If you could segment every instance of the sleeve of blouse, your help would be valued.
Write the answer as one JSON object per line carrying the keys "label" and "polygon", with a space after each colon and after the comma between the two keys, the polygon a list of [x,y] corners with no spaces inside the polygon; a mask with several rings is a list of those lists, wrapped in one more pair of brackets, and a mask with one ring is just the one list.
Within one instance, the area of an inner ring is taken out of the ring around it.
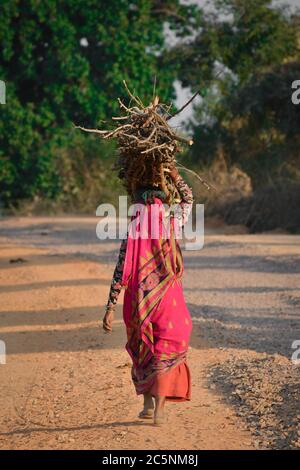
{"label": "sleeve of blouse", "polygon": [[192,190],[186,183],[182,177],[178,174],[174,182],[177,189],[181,197],[181,201],[178,205],[174,212],[174,216],[179,220],[180,225],[184,225],[187,221],[193,206],[194,199],[193,195]]}
{"label": "sleeve of blouse", "polygon": [[122,284],[121,283],[124,265],[127,245],[127,237],[122,240],[120,247],[118,258],[113,275],[110,288],[108,299],[106,306],[106,310],[110,308],[114,308],[117,303],[118,298],[122,288]]}

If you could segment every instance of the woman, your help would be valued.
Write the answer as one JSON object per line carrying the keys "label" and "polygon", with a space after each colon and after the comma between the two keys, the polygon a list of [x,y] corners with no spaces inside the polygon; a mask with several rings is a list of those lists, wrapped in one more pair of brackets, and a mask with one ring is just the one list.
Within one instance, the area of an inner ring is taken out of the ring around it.
{"label": "woman", "polygon": [[[132,217],[127,236],[121,244],[118,260],[112,280],[103,323],[104,330],[109,333],[112,329],[113,314],[121,288],[125,286],[123,313],[128,339],[126,348],[132,360],[132,378],[137,394],[144,394],[144,406],[139,418],[154,418],[154,424],[158,425],[164,422],[164,401],[183,401],[191,399],[191,382],[189,369],[186,360],[189,339],[192,327],[191,318],[185,302],[182,287],[182,279],[183,267],[181,251],[175,234],[176,229],[175,218],[178,226],[184,225],[192,208],[193,194],[174,166],[169,173],[182,200],[172,216],[168,216],[165,206],[167,200],[164,181],[150,180],[143,186],[138,181],[132,195],[133,202],[141,204],[142,210]],[[138,237],[133,235],[133,228],[144,235]],[[166,231],[165,220],[169,222],[169,232]],[[139,180],[145,183],[145,177]],[[153,237],[154,232],[159,234]],[[163,174],[159,170],[157,174]]]}

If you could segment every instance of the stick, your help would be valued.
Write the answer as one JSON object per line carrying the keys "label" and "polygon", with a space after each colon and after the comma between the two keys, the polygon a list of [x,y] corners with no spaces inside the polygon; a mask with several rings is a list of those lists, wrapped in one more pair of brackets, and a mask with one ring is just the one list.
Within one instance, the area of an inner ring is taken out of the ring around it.
{"label": "stick", "polygon": [[156,74],[154,77],[153,93],[153,100],[155,96],[156,86]]}
{"label": "stick", "polygon": [[[167,116],[167,121],[168,120],[182,112],[196,97],[198,94],[201,95],[201,90],[198,90],[180,109],[173,114],[168,117]],[[220,75],[221,75],[222,71],[219,71],[214,79],[216,80]]]}
{"label": "stick", "polygon": [[136,102],[138,106],[142,106],[143,109],[144,107],[144,106],[142,102],[140,101],[142,100],[137,99],[130,91],[125,80],[123,80],[123,83],[130,97]]}
{"label": "stick", "polygon": [[177,162],[177,164],[179,167],[179,168],[189,172],[198,178],[205,187],[209,190],[211,189],[211,188],[217,192],[217,189],[212,185],[211,185],[208,183],[199,175],[194,171],[190,169],[185,167],[181,164]]}
{"label": "stick", "polygon": [[196,97],[199,93],[200,95],[200,90],[198,90],[182,107],[176,112],[171,115],[167,117],[167,121],[168,120],[172,118],[183,111]]}
{"label": "stick", "polygon": [[79,129],[86,132],[96,133],[100,134],[104,134],[108,132],[107,130],[101,130],[103,131],[96,129],[88,129],[81,126],[78,126],[74,125],[76,129]]}
{"label": "stick", "polygon": [[164,143],[153,147],[141,152],[143,154],[149,153],[150,152],[156,149],[163,148],[161,147],[165,147],[169,144],[166,143]]}

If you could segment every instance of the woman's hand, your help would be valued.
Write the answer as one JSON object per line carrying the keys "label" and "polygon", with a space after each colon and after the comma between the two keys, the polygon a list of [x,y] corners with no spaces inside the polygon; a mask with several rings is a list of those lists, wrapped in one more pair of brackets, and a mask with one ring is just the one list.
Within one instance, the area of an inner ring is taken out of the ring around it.
{"label": "woman's hand", "polygon": [[104,331],[108,333],[112,331],[112,325],[114,317],[114,309],[112,308],[108,308],[103,319],[103,327]]}

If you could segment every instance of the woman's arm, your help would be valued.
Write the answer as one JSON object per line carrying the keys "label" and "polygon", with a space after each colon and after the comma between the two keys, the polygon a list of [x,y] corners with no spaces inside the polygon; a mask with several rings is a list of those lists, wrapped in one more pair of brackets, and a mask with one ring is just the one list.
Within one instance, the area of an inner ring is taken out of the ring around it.
{"label": "woman's arm", "polygon": [[118,298],[122,288],[122,284],[121,284],[124,265],[127,245],[127,237],[122,240],[120,247],[118,258],[113,275],[110,288],[108,299],[106,306],[106,312],[103,321],[103,327],[105,331],[111,331],[112,327],[113,313],[118,300]]}

